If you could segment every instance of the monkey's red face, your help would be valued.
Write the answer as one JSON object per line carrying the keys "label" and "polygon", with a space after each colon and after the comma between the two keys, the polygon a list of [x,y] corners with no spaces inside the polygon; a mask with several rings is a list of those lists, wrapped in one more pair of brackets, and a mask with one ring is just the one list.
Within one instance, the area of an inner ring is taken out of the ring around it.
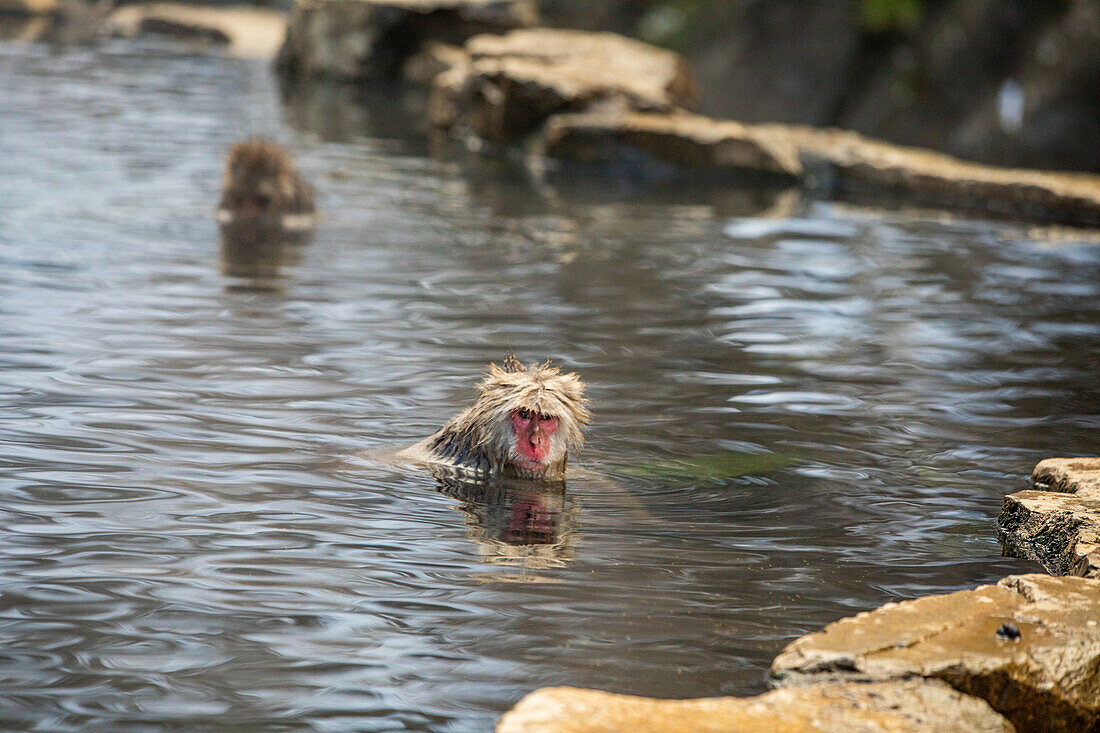
{"label": "monkey's red face", "polygon": [[228,195],[237,211],[238,215],[244,217],[253,217],[269,214],[280,195],[280,171],[273,165],[266,161],[244,161],[233,165],[230,170],[231,176],[227,189]]}
{"label": "monkey's red face", "polygon": [[551,463],[558,459],[554,436],[559,426],[559,419],[551,415],[532,411],[525,408],[521,408],[511,412],[510,420],[515,442],[514,446],[519,472],[523,474],[542,475]]}

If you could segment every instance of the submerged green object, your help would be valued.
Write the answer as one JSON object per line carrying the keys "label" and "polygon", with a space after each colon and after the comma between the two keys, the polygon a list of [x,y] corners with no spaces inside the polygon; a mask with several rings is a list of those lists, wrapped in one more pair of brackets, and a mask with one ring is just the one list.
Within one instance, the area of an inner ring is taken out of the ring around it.
{"label": "submerged green object", "polygon": [[799,462],[798,458],[789,454],[769,453],[750,454],[744,453],[727,452],[681,459],[658,460],[644,465],[622,468],[623,472],[630,475],[644,477],[684,479],[696,479],[701,478],[722,479],[739,476],[767,473],[784,468]]}

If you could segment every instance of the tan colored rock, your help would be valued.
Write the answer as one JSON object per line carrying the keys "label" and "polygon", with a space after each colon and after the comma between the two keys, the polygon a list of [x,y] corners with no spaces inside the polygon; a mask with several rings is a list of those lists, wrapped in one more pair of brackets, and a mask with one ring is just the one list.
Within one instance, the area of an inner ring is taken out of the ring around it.
{"label": "tan colored rock", "polygon": [[909,202],[1020,219],[1088,226],[1100,225],[1100,176],[998,168],[964,162],[941,154],[871,140],[851,132],[782,125],[749,125],[686,114],[653,114],[607,111],[555,117],[547,123],[542,147],[546,156],[604,160],[640,153],[662,164],[743,174],[746,170],[779,173],[804,180],[808,185],[846,193],[897,196]]}
{"label": "tan colored rock", "polygon": [[779,690],[748,698],[729,697],[682,700],[662,700],[565,687],[540,689],[528,695],[501,719],[496,729],[498,733],[735,733],[754,731],[773,733],[821,733],[843,731],[850,733],[904,733],[1014,731],[1013,726],[981,700],[958,693],[943,682],[916,680],[873,684],[827,684]]}
{"label": "tan colored rock", "polygon": [[1048,491],[1076,494],[1083,497],[1100,498],[1100,457],[1084,457],[1080,458],[1054,458],[1044,460],[1037,464],[1032,474],[1032,481],[1034,485]]}
{"label": "tan colored rock", "polygon": [[0,19],[0,41],[13,41],[23,43],[34,42],[44,36],[52,24],[51,16],[7,16]]}
{"label": "tan colored rock", "polygon": [[1100,578],[1100,458],[1058,458],[1041,461],[1033,471],[1032,480],[1035,489],[1022,491],[1007,496],[998,522],[999,534],[1006,555],[1031,559],[1039,562],[1049,572],[1059,575],[1072,575]]}
{"label": "tan colored rock", "polygon": [[0,16],[7,19],[0,31],[5,39],[23,42],[43,42],[59,47],[93,43],[104,34],[113,0],[16,0],[12,2],[0,0]]}
{"label": "tan colored rock", "polygon": [[277,65],[280,70],[294,75],[327,76],[352,80],[374,77],[397,77],[402,75],[405,63],[431,41],[460,45],[472,36],[483,33],[499,33],[532,25],[538,20],[535,0],[297,0],[292,9],[285,41],[278,54]]}
{"label": "tan colored rock", "polygon": [[679,54],[616,34],[542,28],[519,30],[503,35],[482,35],[470,39],[465,48],[474,64],[485,64],[484,68],[511,68],[518,82],[540,83],[557,90],[567,99],[586,93],[624,95],[641,108],[668,109],[691,104],[699,92],[685,60]]}
{"label": "tan colored rock", "polygon": [[50,15],[59,11],[60,5],[60,0],[0,0],[0,15],[30,16],[39,15]]}
{"label": "tan colored rock", "polygon": [[110,21],[116,33],[127,36],[134,36],[144,33],[158,33],[173,36],[182,40],[203,42],[226,46],[230,54],[246,58],[273,58],[286,34],[287,20],[285,13],[275,10],[244,6],[209,6],[172,2],[159,2],[146,4],[122,5],[111,12]]}
{"label": "tan colored rock", "polygon": [[949,207],[1008,217],[1092,226],[1100,225],[1100,176],[993,167],[966,162],[943,154],[871,140],[850,132],[794,128],[804,158],[824,161],[833,169],[838,187],[843,191],[858,192],[867,190],[900,194],[910,203]]}
{"label": "tan colored rock", "polygon": [[984,699],[1021,731],[1096,731],[1100,725],[1100,581],[1078,578],[1025,575],[1007,577],[995,585],[886,605],[874,611],[841,620],[789,644],[772,664],[771,675],[774,684],[786,685],[842,681],[880,681],[919,678],[941,679],[963,693]]}
{"label": "tan colored rock", "polygon": [[1100,500],[1080,498],[1072,494],[1058,494],[1042,491],[1025,490],[1006,496],[998,522],[1000,539],[1006,556],[1026,558],[1040,563],[1051,574],[1100,578]]}
{"label": "tan colored rock", "polygon": [[437,77],[432,94],[433,121],[440,126],[462,124],[484,139],[503,141],[522,136],[539,127],[551,114],[597,108],[667,112],[693,103],[697,95],[697,85],[686,62],[679,54],[615,34],[553,29],[525,29],[499,36],[485,35],[474,37],[466,44],[467,59]]}
{"label": "tan colored rock", "polygon": [[686,114],[666,115],[594,112],[588,113],[554,115],[547,123],[543,137],[543,153],[548,156],[594,161],[607,161],[625,149],[640,151],[662,163],[691,169],[763,172],[798,179],[804,174],[799,148],[793,141],[765,126],[755,126]]}
{"label": "tan colored rock", "polygon": [[436,78],[441,74],[459,67],[463,67],[468,63],[469,57],[462,48],[449,44],[433,41],[428,41],[422,45],[421,49],[407,60],[403,69],[403,77],[406,81],[426,86],[431,85]]}

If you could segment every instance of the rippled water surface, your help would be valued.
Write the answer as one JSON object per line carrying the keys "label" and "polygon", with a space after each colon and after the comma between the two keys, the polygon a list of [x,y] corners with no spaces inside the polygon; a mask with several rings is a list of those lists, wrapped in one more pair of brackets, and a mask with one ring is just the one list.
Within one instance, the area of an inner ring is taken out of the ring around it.
{"label": "rippled water surface", "polygon": [[[859,210],[770,191],[627,182],[559,173],[537,183],[513,163],[427,143],[417,101],[391,92],[312,87],[281,96],[264,64],[111,41],[91,50],[0,44],[0,726],[49,730],[487,730],[501,712],[534,687],[561,683],[667,697],[760,693],[770,660],[786,642],[831,620],[899,598],[971,587],[1033,566],[1000,557],[995,521],[1004,493],[1021,488],[1034,462],[1049,455],[1094,454],[1100,445],[1100,245],[1011,226]],[[555,358],[586,378],[595,415],[581,477],[560,491],[439,485],[430,477],[357,456],[422,438],[467,401],[484,364],[514,349],[524,360]],[[260,132],[286,142],[317,189],[326,215],[310,244],[285,244],[253,276],[220,241],[213,219],[221,156],[233,141]]]}

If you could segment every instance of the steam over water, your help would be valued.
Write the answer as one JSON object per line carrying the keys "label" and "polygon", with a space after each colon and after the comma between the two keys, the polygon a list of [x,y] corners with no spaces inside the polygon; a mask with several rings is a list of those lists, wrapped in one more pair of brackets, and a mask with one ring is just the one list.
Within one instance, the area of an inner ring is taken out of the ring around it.
{"label": "steam over water", "polygon": [[[786,642],[827,622],[892,600],[971,587],[1036,567],[1000,557],[995,521],[1004,494],[1019,489],[1037,459],[1100,451],[1100,245],[1009,226],[851,209],[774,192],[560,174],[536,184],[511,163],[425,142],[414,98],[320,86],[281,97],[264,64],[113,42],[88,50],[0,43],[0,728],[53,730],[487,730],[501,712],[535,687],[560,683],[666,697],[760,693],[770,660]],[[525,361],[553,358],[587,379],[595,417],[580,479],[561,487],[449,485],[356,455],[413,443],[467,403],[483,365],[514,350]],[[213,215],[222,155],[233,141],[262,132],[285,142],[318,190],[325,216],[311,243],[284,242],[267,254],[221,248]]]}

